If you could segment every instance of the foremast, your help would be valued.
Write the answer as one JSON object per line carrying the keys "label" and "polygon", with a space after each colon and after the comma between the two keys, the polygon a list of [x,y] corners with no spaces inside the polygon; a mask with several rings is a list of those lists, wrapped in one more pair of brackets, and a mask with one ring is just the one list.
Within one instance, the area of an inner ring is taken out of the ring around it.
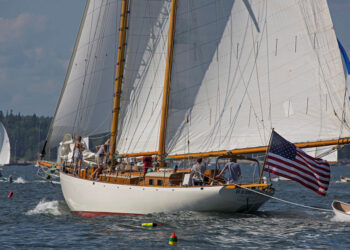
{"label": "foremast", "polygon": [[120,100],[122,84],[124,69],[125,58],[126,38],[128,11],[129,0],[122,0],[122,3],[120,19],[119,40],[118,49],[117,66],[116,71],[115,88],[114,99],[112,125],[111,129],[110,148],[110,153],[111,157],[115,152],[116,148],[116,139],[118,127],[118,123],[120,107]]}
{"label": "foremast", "polygon": [[166,64],[164,80],[163,98],[162,103],[161,123],[160,128],[159,146],[158,153],[158,160],[162,168],[164,166],[165,152],[165,141],[166,137],[167,119],[169,103],[170,84],[172,68],[173,59],[174,39],[175,32],[176,14],[177,4],[177,0],[171,0],[171,9],[169,25],[168,38],[167,55],[166,60]]}

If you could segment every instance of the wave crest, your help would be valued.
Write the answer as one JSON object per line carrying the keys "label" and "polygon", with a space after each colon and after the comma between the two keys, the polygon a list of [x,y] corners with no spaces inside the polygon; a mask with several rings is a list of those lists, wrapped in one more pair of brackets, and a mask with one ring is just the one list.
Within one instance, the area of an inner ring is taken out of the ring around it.
{"label": "wave crest", "polygon": [[26,214],[26,215],[45,214],[49,214],[57,216],[62,214],[61,213],[59,210],[59,203],[56,199],[56,201],[49,201],[41,200],[34,209],[30,210],[24,214]]}

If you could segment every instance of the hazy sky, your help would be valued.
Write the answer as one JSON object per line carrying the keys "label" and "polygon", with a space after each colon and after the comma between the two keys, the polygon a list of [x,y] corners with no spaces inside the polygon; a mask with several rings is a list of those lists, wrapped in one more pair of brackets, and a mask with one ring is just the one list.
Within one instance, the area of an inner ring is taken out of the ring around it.
{"label": "hazy sky", "polygon": [[[4,111],[12,109],[14,113],[46,115],[54,115],[57,102],[64,80],[85,4],[85,0],[0,0],[0,110]],[[328,0],[328,2],[338,38],[342,41],[344,47],[350,52],[350,0]]]}

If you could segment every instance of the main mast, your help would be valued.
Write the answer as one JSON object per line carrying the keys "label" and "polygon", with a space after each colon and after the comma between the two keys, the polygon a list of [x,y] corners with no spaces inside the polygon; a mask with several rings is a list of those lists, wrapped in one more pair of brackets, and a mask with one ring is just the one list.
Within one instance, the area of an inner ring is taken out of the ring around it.
{"label": "main mast", "polygon": [[169,101],[170,84],[172,67],[173,56],[174,40],[175,28],[176,18],[177,0],[171,0],[171,9],[169,25],[168,38],[167,53],[164,83],[162,107],[161,121],[160,130],[159,147],[158,152],[158,160],[160,163],[161,168],[164,166],[165,148],[165,141],[167,124],[167,120]]}
{"label": "main mast", "polygon": [[127,21],[128,15],[128,8],[129,0],[122,0],[122,3],[120,19],[119,39],[118,52],[117,63],[116,74],[115,87],[114,100],[113,113],[111,133],[110,146],[110,153],[111,155],[115,153],[116,145],[116,139],[118,127],[118,123],[120,107],[120,99],[122,84],[124,68],[125,57],[126,39]]}

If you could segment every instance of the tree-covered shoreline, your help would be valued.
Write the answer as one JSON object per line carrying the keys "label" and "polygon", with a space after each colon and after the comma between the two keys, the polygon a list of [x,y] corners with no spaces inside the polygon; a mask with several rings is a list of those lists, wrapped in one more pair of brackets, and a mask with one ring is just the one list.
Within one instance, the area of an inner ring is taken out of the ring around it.
{"label": "tree-covered shoreline", "polygon": [[52,117],[39,116],[35,115],[37,114],[29,115],[14,114],[12,110],[5,112],[0,111],[0,120],[4,125],[8,134],[10,142],[11,150],[11,163],[24,163],[29,161],[33,161],[37,160],[45,141],[52,118]]}

